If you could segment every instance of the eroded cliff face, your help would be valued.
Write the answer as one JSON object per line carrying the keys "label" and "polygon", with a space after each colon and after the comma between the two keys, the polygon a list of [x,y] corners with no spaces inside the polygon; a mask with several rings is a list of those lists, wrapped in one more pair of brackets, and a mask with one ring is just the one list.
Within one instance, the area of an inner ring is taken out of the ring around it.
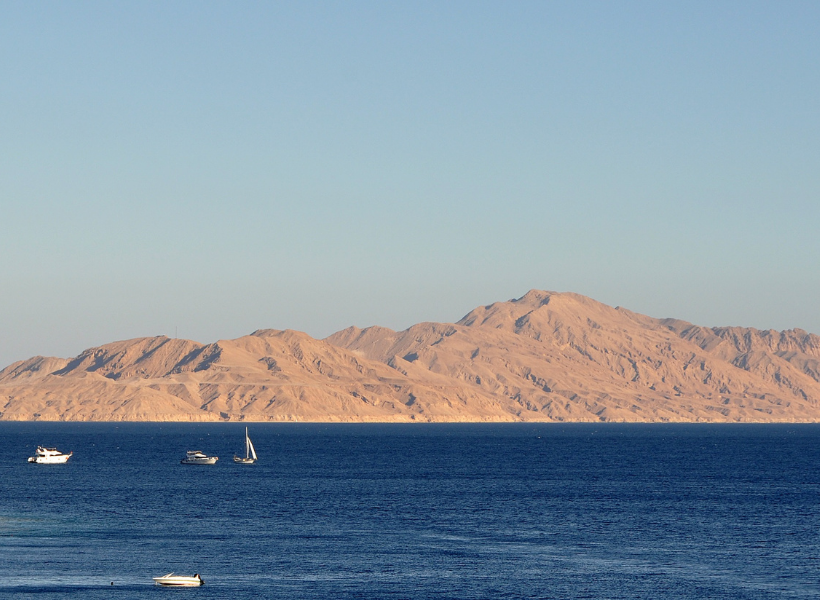
{"label": "eroded cliff face", "polygon": [[455,324],[421,323],[399,333],[382,327],[348,328],[320,341],[296,331],[261,330],[237,339],[208,344],[158,337],[116,342],[88,350],[73,359],[35,357],[0,370],[0,420],[85,420],[196,421],[205,420],[390,422],[395,421],[596,421],[807,422],[820,420],[820,337],[798,330],[780,332],[738,328],[704,328],[676,319],[655,319],[574,294],[533,290],[520,298],[476,308]]}

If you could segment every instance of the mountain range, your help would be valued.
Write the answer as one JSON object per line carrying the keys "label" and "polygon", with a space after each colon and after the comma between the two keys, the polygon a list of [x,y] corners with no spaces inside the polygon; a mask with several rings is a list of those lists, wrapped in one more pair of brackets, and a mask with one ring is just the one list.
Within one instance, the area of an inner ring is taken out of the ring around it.
{"label": "mountain range", "polygon": [[348,328],[319,341],[300,331],[259,330],[240,338],[207,344],[161,336],[115,342],[89,349],[72,358],[36,357],[13,364],[0,371],[0,420],[102,421],[501,422],[505,421],[736,422],[820,422],[820,337],[798,329],[778,331],[736,327],[703,327],[675,319],[656,319],[575,294],[533,290],[518,299],[478,307],[455,323],[420,323],[400,332],[382,327]]}

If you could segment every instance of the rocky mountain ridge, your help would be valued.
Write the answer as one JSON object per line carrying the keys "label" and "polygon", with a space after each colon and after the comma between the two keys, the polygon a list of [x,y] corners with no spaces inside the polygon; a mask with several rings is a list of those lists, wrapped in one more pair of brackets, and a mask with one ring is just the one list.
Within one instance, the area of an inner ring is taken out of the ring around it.
{"label": "rocky mountain ridge", "polygon": [[73,420],[192,421],[207,420],[363,422],[440,421],[575,421],[812,422],[820,420],[820,337],[798,329],[780,332],[733,327],[709,328],[674,319],[656,319],[574,294],[533,290],[518,299],[478,307],[455,323],[420,323],[400,332],[381,327],[348,328],[319,341],[299,331],[260,330],[241,338],[206,344],[161,336],[116,342],[89,349],[72,359],[35,357],[0,370],[0,420]]}

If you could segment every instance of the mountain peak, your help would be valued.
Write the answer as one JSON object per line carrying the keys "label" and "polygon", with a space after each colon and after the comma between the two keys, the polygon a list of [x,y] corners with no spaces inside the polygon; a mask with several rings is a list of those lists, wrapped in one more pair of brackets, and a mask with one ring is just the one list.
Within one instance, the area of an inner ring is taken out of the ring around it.
{"label": "mountain peak", "polygon": [[583,295],[565,292],[561,293],[538,290],[531,290],[522,297],[505,302],[499,302],[476,308],[456,323],[466,327],[481,327],[506,330],[521,333],[527,332],[536,337],[550,333],[558,327],[574,323],[595,322],[603,320],[618,320],[623,318],[624,314],[617,310]]}

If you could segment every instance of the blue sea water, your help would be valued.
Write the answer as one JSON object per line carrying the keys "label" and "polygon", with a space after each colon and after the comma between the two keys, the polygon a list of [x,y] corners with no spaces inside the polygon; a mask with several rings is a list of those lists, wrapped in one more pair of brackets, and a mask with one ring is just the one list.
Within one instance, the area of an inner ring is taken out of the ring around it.
{"label": "blue sea water", "polygon": [[[249,424],[260,461],[253,466],[234,465],[230,456],[243,450],[244,424],[152,424],[0,423],[0,598],[175,598],[402,599],[583,598],[608,599],[725,599],[816,598],[820,593],[820,425],[619,425],[613,424],[375,425]],[[154,586],[151,577],[171,572],[202,575],[207,584],[201,588],[169,589]],[[39,443],[75,453],[67,465],[36,465],[25,462]],[[185,466],[178,463],[189,448],[221,456],[216,466]]]}

